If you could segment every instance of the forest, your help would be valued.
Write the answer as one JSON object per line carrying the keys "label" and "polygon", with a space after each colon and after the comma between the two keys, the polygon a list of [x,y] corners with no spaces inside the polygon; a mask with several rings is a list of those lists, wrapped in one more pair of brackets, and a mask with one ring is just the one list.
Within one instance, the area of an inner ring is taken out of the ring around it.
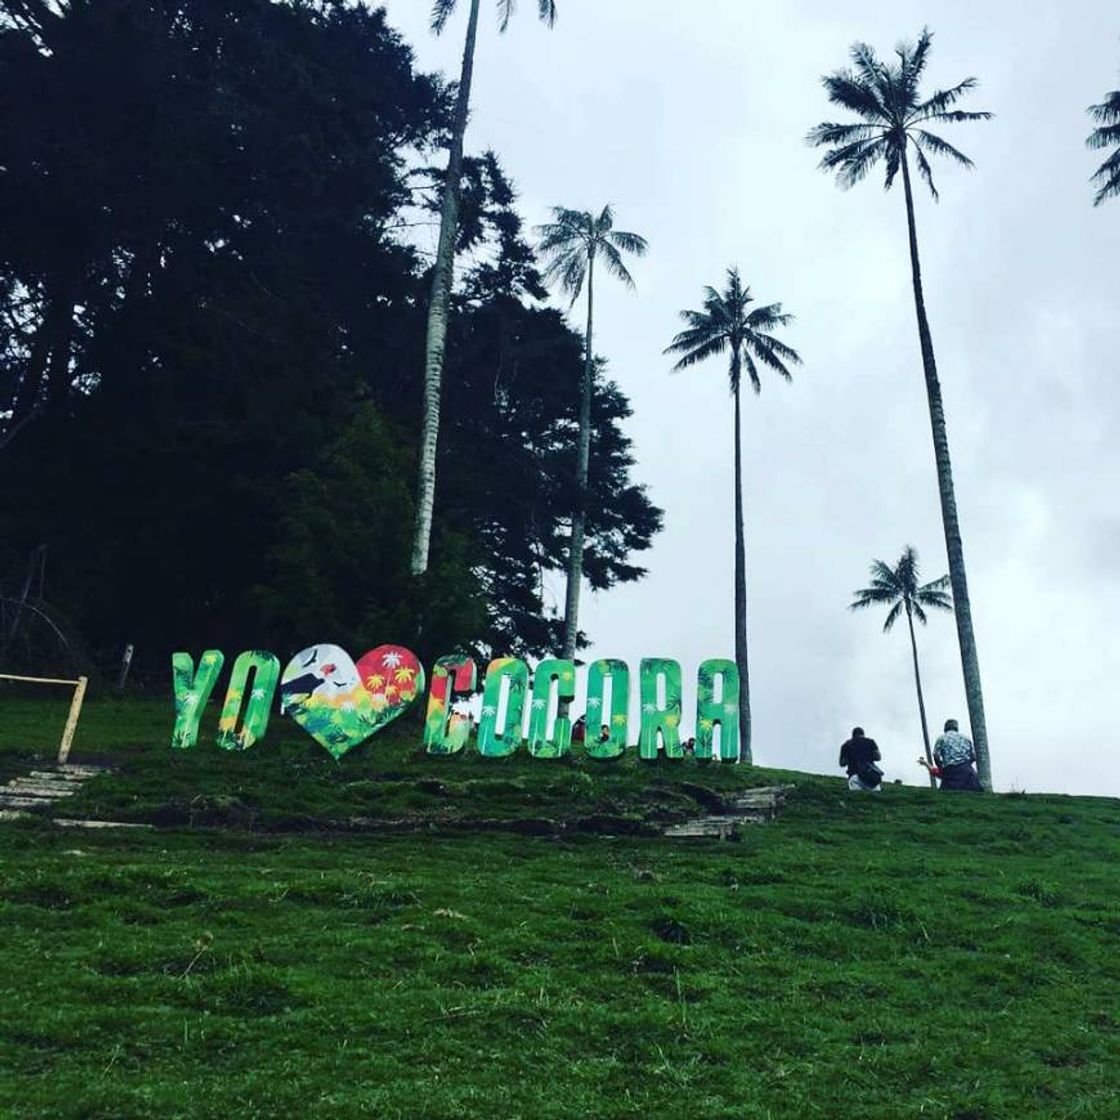
{"label": "forest", "polygon": [[379,10],[333,3],[106,0],[62,6],[7,0],[0,7],[0,214],[0,426],[0,668],[114,671],[126,643],[135,645],[134,680],[164,680],[172,649],[217,646],[296,648],[323,634],[343,644],[406,639],[426,658],[450,649],[538,655],[563,645],[563,608],[547,594],[546,575],[564,569],[574,507],[586,512],[583,577],[594,590],[642,578],[641,555],[662,525],[662,514],[640,483],[624,425],[631,407],[602,361],[593,361],[587,500],[576,502],[582,338],[546,303],[541,268],[499,152],[465,152],[454,246],[459,266],[450,300],[431,564],[421,577],[410,571],[427,304],[434,261],[416,232],[438,227],[446,152],[456,113],[455,85],[416,69],[411,51]]}

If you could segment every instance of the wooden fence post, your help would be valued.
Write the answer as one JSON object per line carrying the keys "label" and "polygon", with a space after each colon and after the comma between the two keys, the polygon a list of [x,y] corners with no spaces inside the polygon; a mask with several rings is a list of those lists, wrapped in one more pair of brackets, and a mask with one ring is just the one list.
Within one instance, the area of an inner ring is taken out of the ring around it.
{"label": "wooden fence post", "polygon": [[65,765],[67,761],[76,729],[88,681],[88,677],[80,676],[77,681],[69,713],[60,744],[58,756],[58,765]]}

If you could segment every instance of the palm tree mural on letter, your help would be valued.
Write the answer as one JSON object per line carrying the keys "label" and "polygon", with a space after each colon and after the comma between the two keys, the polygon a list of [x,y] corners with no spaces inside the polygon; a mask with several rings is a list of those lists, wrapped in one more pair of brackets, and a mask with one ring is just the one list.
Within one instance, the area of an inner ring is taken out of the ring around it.
{"label": "palm tree mural on letter", "polygon": [[1114,90],[1108,94],[1102,103],[1091,106],[1087,112],[1099,124],[1085,141],[1092,150],[1112,147],[1112,151],[1091,178],[1099,186],[1093,204],[1098,205],[1108,198],[1120,195],[1120,90]]}
{"label": "palm tree mural on letter", "polygon": [[591,405],[594,361],[593,340],[594,282],[596,261],[600,261],[605,272],[633,288],[634,282],[622,259],[622,253],[644,256],[648,243],[638,234],[614,229],[612,209],[608,204],[596,218],[592,213],[553,207],[553,222],[539,226],[540,250],[548,262],[545,280],[557,283],[574,304],[587,280],[587,312],[584,349],[584,371],[581,385],[577,463],[578,506],[573,513],[568,562],[564,641],[561,658],[572,659],[576,650],[586,508],[591,429]]}
{"label": "palm tree mural on letter", "polygon": [[729,382],[734,402],[735,556],[735,659],[739,673],[740,761],[752,763],[751,718],[747,648],[745,549],[741,448],[740,388],[744,367],[756,395],[761,389],[758,364],[766,365],[788,381],[792,379],[788,366],[802,362],[796,351],[773,336],[773,329],[788,325],[794,317],[781,311],[781,303],[751,307],[755,301],[748,286],[744,288],[737,268],[731,268],[723,292],[706,287],[703,311],[685,310],[680,313],[688,327],[675,336],[665,353],[682,355],[673,370],[681,370],[725,352],[729,357]]}
{"label": "palm tree mural on letter", "polygon": [[885,163],[885,187],[889,190],[901,170],[905,198],[914,299],[931,423],[943,522],[967,702],[981,780],[985,788],[991,789],[991,770],[978,659],[973,629],[962,540],[957,511],[944,410],[922,284],[910,167],[910,155],[935,200],[937,196],[928,155],[943,156],[964,167],[973,167],[972,160],[929,129],[930,125],[990,119],[991,113],[962,111],[953,107],[978,83],[970,77],[952,87],[923,98],[919,88],[930,50],[932,34],[924,28],[916,45],[899,45],[894,63],[882,62],[868,45],[857,43],[851,49],[852,69],[839,70],[823,79],[830,101],[858,117],[856,123],[819,123],[806,138],[812,146],[829,148],[819,166],[836,173],[839,184],[845,189],[862,180],[879,162]]}
{"label": "palm tree mural on letter", "polygon": [[[889,632],[902,613],[906,615],[911,643],[915,681],[925,754],[931,767],[933,762],[921,681],[914,626],[914,618],[924,625],[927,621],[925,609],[952,610],[952,603],[948,589],[950,578],[946,575],[923,585],[919,584],[919,567],[917,553],[908,545],[893,568],[881,560],[873,560],[870,569],[872,579],[869,586],[855,592],[849,609],[856,610],[877,606],[890,607],[883,626],[884,632]],[[934,777],[929,774],[930,786],[937,786]]]}
{"label": "palm tree mural on letter", "polygon": [[[441,387],[448,314],[453,276],[455,238],[457,233],[465,130],[468,120],[480,0],[471,0],[442,202],[440,231],[429,302],[425,349],[424,398],[417,501],[411,567],[413,575],[423,575],[427,570],[436,481],[436,456],[440,418]],[[457,0],[434,0],[430,24],[434,32],[441,33],[457,4]],[[515,0],[498,0],[499,30],[505,32],[514,10]],[[552,26],[556,17],[556,0],[537,0],[540,19]]]}

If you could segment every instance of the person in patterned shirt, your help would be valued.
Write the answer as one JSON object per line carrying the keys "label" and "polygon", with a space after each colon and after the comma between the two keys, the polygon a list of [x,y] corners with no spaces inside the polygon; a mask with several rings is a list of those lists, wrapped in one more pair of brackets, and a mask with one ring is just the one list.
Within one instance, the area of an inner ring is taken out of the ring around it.
{"label": "person in patterned shirt", "polygon": [[940,789],[945,790],[958,790],[980,792],[982,788],[973,765],[976,756],[972,741],[960,732],[957,720],[949,719],[944,726],[944,732],[936,741],[933,751],[935,766],[930,766],[925,759],[917,760],[936,778],[940,779]]}

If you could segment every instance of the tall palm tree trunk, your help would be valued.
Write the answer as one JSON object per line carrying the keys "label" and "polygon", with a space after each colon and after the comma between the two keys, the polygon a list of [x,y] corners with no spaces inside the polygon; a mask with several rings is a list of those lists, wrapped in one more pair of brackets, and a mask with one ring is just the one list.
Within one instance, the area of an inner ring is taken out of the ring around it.
{"label": "tall palm tree trunk", "polygon": [[[931,750],[927,719],[921,682],[917,649],[911,609],[907,605],[907,618],[912,649],[913,663],[924,748],[926,758],[929,765],[933,766],[933,759]],[[928,774],[930,787],[936,787],[936,781],[932,774]]]}
{"label": "tall palm tree trunk", "polygon": [[569,552],[565,610],[565,631],[562,655],[564,659],[573,659],[576,649],[588,489],[593,361],[593,286],[594,250],[589,253],[587,284],[588,303],[585,339],[585,361],[581,388],[577,469],[577,506],[573,514]]}
{"label": "tall palm tree trunk", "polygon": [[904,153],[902,162],[914,296],[933,438],[943,522],[966,696],[980,779],[985,789],[992,789],[990,763],[981,682],[969,600],[962,540],[956,505],[943,404],[923,294],[911,182],[907,159]]}
{"label": "tall palm tree trunk", "polygon": [[436,458],[440,417],[442,374],[453,271],[461,182],[464,139],[468,116],[480,0],[472,0],[468,22],[448,165],[443,193],[440,234],[432,280],[426,336],[423,421],[421,438],[418,489],[411,568],[413,575],[422,575],[427,569],[436,484]]}
{"label": "tall palm tree trunk", "polygon": [[734,463],[735,485],[735,659],[740,679],[739,698],[739,718],[740,730],[739,761],[751,764],[753,759],[751,747],[751,720],[747,640],[747,599],[745,569],[745,541],[742,483],[740,394],[738,371],[733,374],[735,413],[735,454]]}

